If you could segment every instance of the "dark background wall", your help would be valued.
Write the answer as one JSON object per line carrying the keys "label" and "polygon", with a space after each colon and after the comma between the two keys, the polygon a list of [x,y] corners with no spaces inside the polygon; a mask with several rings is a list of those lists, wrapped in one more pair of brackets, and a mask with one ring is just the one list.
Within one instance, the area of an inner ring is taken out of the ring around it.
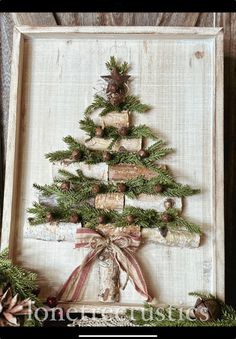
{"label": "dark background wall", "polygon": [[6,144],[8,116],[10,77],[11,54],[12,46],[12,32],[14,24],[19,25],[49,26],[64,25],[64,26],[99,25],[156,26],[199,26],[203,27],[218,26],[224,28],[224,60],[225,64],[224,95],[225,99],[224,120],[224,127],[225,135],[224,139],[225,151],[225,238],[226,260],[226,301],[236,307],[236,245],[234,249],[234,243],[236,240],[236,195],[234,191],[236,188],[236,13],[137,13],[127,13],[0,13],[0,70],[0,176],[0,202],[2,205],[4,178],[4,172],[6,153]]}

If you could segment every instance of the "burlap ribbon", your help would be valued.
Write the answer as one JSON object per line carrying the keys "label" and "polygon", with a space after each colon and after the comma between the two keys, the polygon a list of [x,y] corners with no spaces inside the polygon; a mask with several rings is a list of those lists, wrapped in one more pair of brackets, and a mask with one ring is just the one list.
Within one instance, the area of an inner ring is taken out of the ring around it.
{"label": "burlap ribbon", "polygon": [[121,269],[127,273],[127,279],[131,280],[136,290],[149,301],[153,300],[148,293],[147,286],[140,267],[134,255],[134,253],[139,247],[141,240],[141,232],[122,235],[105,235],[104,233],[87,228],[79,228],[77,231],[77,239],[75,247],[77,248],[90,247],[91,251],[85,257],[81,265],[74,270],[59,292],[58,297],[59,300],[74,301],[78,301],[82,298],[83,293],[89,273],[93,264],[98,258],[104,250],[109,250],[113,258]]}

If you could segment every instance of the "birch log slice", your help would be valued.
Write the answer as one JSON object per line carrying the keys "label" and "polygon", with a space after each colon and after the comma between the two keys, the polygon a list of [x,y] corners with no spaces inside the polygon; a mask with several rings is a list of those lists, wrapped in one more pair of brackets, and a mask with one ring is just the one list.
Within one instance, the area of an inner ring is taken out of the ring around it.
{"label": "birch log slice", "polygon": [[[99,296],[99,300],[103,302],[118,302],[120,295],[120,270],[117,264],[108,250],[105,250],[100,257],[99,274],[99,292],[100,290]],[[129,235],[137,236],[140,235],[140,228],[135,225],[130,225],[126,227],[117,227],[113,224],[108,224],[104,225],[100,223],[97,227],[98,230],[104,234],[104,236],[112,237],[123,236],[125,237]]]}
{"label": "birch log slice", "polygon": [[[150,179],[155,177],[158,176],[158,173],[151,170],[147,168],[130,164],[119,164],[115,165],[109,166],[108,171],[109,180],[112,181],[128,180],[129,179],[136,178],[139,176],[143,176],[147,179]],[[166,165],[159,165],[160,168],[165,169],[166,169]]]}
{"label": "birch log slice", "polygon": [[70,223],[66,223],[60,222],[62,223],[54,223],[52,224],[48,223],[37,225],[27,225],[24,229],[24,237],[27,238],[43,240],[48,241],[60,241],[75,242],[76,238],[76,229],[82,227],[80,223],[76,224]]}
{"label": "birch log slice", "polygon": [[124,207],[124,194],[122,193],[109,193],[105,194],[97,194],[95,198],[95,207],[101,209],[111,210],[122,211]]}
{"label": "birch log slice", "polygon": [[158,228],[153,229],[149,228],[145,228],[143,229],[142,230],[142,241],[144,244],[149,243],[160,244],[168,246],[187,248],[195,248],[199,247],[200,243],[200,235],[198,234],[192,233],[188,231],[183,229],[181,230],[168,230],[166,236],[163,236]]}
{"label": "birch log slice", "polygon": [[[144,245],[148,243],[160,244],[168,246],[178,247],[195,248],[199,247],[201,238],[199,234],[192,233],[184,229],[174,230],[168,230],[167,235],[163,236],[158,228],[141,228],[141,234],[142,242]],[[129,234],[137,235],[140,231],[140,227],[137,225],[131,225],[124,227],[116,227],[115,224],[105,224],[107,225],[100,224],[96,228],[106,235],[110,236],[110,237],[118,235],[122,235],[126,236]]]}
{"label": "birch log slice", "polygon": [[105,249],[99,257],[99,300],[103,302],[119,302],[120,296],[120,270],[118,265],[112,256],[108,249]]}
{"label": "birch log slice", "polygon": [[[164,202],[169,198],[162,195],[156,195],[140,194],[137,199],[132,199],[126,196],[125,197],[125,206],[131,206],[140,208],[145,209],[153,209],[159,212],[163,212],[167,209],[165,209]],[[173,207],[181,211],[182,211],[182,199],[177,197],[171,197],[172,203],[173,203]]]}
{"label": "birch log slice", "polygon": [[125,111],[121,112],[111,112],[101,117],[101,123],[103,127],[110,126],[116,127],[118,128],[125,127],[129,127],[130,123],[130,116],[129,112]]}
{"label": "birch log slice", "polygon": [[[116,142],[115,143],[112,147],[112,151],[116,151],[117,152],[121,146],[124,147],[127,151],[131,152],[135,152],[139,151],[142,147],[142,139],[140,138],[138,139],[122,139]],[[95,137],[90,140],[85,142],[86,147],[92,150],[98,150],[102,151],[107,150],[112,141],[112,139],[106,139]]]}
{"label": "birch log slice", "polygon": [[52,171],[53,179],[59,178],[63,178],[64,177],[57,172],[61,169],[62,169],[72,173],[73,174],[77,174],[76,170],[81,170],[85,176],[90,177],[103,181],[107,181],[108,179],[108,166],[107,164],[102,162],[97,164],[87,164],[83,162],[72,162],[68,158],[68,161],[54,162],[52,165]]}

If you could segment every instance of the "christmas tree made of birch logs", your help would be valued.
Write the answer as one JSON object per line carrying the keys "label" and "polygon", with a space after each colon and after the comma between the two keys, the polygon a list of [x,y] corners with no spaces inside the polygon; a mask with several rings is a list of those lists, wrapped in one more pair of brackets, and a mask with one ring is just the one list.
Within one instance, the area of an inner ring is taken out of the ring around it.
{"label": "christmas tree made of birch logs", "polygon": [[[137,126],[132,126],[132,115],[148,112],[152,107],[142,103],[138,97],[131,94],[129,89],[130,77],[128,73],[130,67],[127,62],[120,62],[114,56],[105,64],[110,74],[102,77],[106,86],[102,95],[96,94],[92,103],[85,111],[84,119],[80,121],[80,127],[87,133],[88,137],[83,144],[70,135],[64,138],[67,149],[46,154],[46,158],[52,161],[54,181],[51,185],[33,185],[39,192],[39,199],[28,211],[31,215],[25,233],[25,237],[54,241],[75,241],[75,248],[89,247],[91,250],[82,263],[72,273],[58,293],[59,300],[76,301],[81,299],[90,270],[95,260],[100,263],[99,291],[98,300],[105,302],[118,302],[120,298],[120,270],[127,272],[127,281],[131,280],[136,290],[148,300],[152,299],[147,290],[147,286],[140,267],[135,257],[135,252],[141,243],[153,243],[171,246],[195,248],[199,246],[201,231],[199,226],[181,217],[182,205],[182,198],[198,193],[200,191],[177,182],[166,166],[157,163],[173,150],[166,147],[165,143],[154,135],[150,128],[144,124]],[[100,125],[95,124],[91,118],[92,112],[99,110]],[[151,138],[154,142],[147,148],[143,147],[144,138]]]}

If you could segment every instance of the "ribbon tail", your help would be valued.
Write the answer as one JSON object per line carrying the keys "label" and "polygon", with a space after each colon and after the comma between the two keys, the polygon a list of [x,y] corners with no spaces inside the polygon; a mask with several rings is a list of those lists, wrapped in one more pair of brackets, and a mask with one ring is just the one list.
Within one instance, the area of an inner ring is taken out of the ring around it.
{"label": "ribbon tail", "polygon": [[[149,295],[145,279],[144,278],[140,266],[135,257],[129,250],[125,249],[122,250],[124,251],[116,251],[116,259],[119,265],[127,274],[127,278],[131,278],[131,280],[134,286],[138,293],[145,297],[148,302],[150,302],[153,298]],[[128,283],[126,282],[125,286]],[[124,258],[125,255],[125,260]]]}
{"label": "ribbon tail", "polygon": [[89,253],[88,254],[83,261],[81,265],[76,268],[71,274],[60,290],[57,295],[58,300],[71,301],[78,301],[81,299],[84,289],[87,278],[94,261],[98,254],[98,251],[94,250]]}

